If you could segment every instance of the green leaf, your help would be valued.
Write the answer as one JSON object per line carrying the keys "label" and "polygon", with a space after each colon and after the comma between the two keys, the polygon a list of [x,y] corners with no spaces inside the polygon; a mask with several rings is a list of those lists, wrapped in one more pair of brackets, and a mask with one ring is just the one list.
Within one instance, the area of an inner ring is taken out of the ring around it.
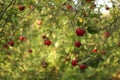
{"label": "green leaf", "polygon": [[99,17],[98,16],[98,14],[91,14],[90,17],[95,18]]}
{"label": "green leaf", "polygon": [[77,26],[80,26],[81,24],[79,20],[77,20]]}
{"label": "green leaf", "polygon": [[96,28],[88,27],[87,30],[90,34],[95,34],[99,32],[100,31]]}

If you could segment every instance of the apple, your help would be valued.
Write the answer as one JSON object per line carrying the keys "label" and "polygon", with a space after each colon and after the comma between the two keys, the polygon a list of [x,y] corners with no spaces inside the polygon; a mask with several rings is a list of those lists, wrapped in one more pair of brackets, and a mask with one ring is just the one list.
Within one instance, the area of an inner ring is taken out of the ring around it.
{"label": "apple", "polygon": [[66,5],[67,10],[68,9],[71,9],[73,7],[70,5]]}
{"label": "apple", "polygon": [[71,66],[76,66],[78,62],[75,58],[74,60],[72,60],[71,64],[73,65]]}
{"label": "apple", "polygon": [[23,11],[25,8],[25,6],[23,5],[18,5],[18,9],[21,11]]}
{"label": "apple", "polygon": [[24,41],[25,39],[25,37],[24,36],[20,36],[19,39],[20,41]]}
{"label": "apple", "polygon": [[8,48],[8,45],[6,44],[2,45],[5,47],[3,48]]}
{"label": "apple", "polygon": [[39,25],[42,25],[42,20],[37,20],[37,24]]}
{"label": "apple", "polygon": [[50,46],[52,42],[48,39],[47,38],[44,42],[45,45]]}
{"label": "apple", "polygon": [[14,41],[10,41],[9,44],[10,46],[14,46]]}
{"label": "apple", "polygon": [[78,48],[82,45],[81,44],[79,41],[75,41],[74,45],[76,45],[74,46]]}
{"label": "apple", "polygon": [[30,49],[27,51],[30,53],[34,52]]}
{"label": "apple", "polygon": [[80,64],[79,67],[81,70],[84,70],[88,67],[84,64]]}
{"label": "apple", "polygon": [[109,10],[111,8],[107,7],[106,6],[106,10]]}
{"label": "apple", "polygon": [[92,53],[96,53],[97,51],[97,49],[93,49],[92,52]]}
{"label": "apple", "polygon": [[46,35],[43,35],[42,38],[45,39],[47,38]]}
{"label": "apple", "polygon": [[106,38],[110,37],[110,33],[109,32],[105,32],[104,35]]}
{"label": "apple", "polygon": [[76,31],[76,35],[79,36],[83,36],[85,34],[85,30],[80,28],[77,28]]}

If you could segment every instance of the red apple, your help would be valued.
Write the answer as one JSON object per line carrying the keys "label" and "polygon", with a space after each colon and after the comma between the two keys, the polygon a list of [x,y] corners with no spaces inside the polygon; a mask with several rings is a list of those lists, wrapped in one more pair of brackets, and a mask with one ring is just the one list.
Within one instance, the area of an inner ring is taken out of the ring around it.
{"label": "red apple", "polygon": [[14,42],[12,41],[10,41],[9,44],[10,46],[14,46]]}
{"label": "red apple", "polygon": [[71,66],[76,66],[78,62],[75,58],[74,60],[72,60],[71,64],[73,65]]}
{"label": "red apple", "polygon": [[75,41],[74,45],[78,48],[82,45],[81,44],[79,41]]}
{"label": "red apple", "polygon": [[85,34],[85,30],[80,28],[77,28],[76,31],[76,35],[79,36],[83,36]]}
{"label": "red apple", "polygon": [[66,5],[67,10],[68,9],[71,9],[73,7],[70,5]]}
{"label": "red apple", "polygon": [[42,25],[42,20],[37,20],[37,24],[39,25]]}
{"label": "red apple", "polygon": [[82,70],[84,70],[88,67],[84,64],[82,64],[78,67]]}
{"label": "red apple", "polygon": [[97,51],[97,49],[93,49],[92,52],[92,53],[96,53]]}
{"label": "red apple", "polygon": [[106,10],[109,10],[111,8],[107,7],[106,6]]}
{"label": "red apple", "polygon": [[25,8],[25,6],[23,5],[18,5],[18,9],[21,11],[23,11]]}
{"label": "red apple", "polygon": [[24,36],[20,36],[19,39],[20,41],[24,41],[25,39],[25,37]]}
{"label": "red apple", "polygon": [[110,33],[109,32],[105,32],[104,35],[106,38],[110,37]]}
{"label": "red apple", "polygon": [[50,40],[46,39],[44,42],[45,45],[50,46],[52,42]]}
{"label": "red apple", "polygon": [[30,53],[34,52],[30,49],[27,51]]}

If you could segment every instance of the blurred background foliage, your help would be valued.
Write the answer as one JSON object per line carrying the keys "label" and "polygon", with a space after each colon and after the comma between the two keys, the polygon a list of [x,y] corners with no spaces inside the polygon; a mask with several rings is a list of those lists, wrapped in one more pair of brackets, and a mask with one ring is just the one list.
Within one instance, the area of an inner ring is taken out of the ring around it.
{"label": "blurred background foliage", "polygon": [[[117,73],[120,72],[120,22],[119,24],[120,18],[120,13],[119,0],[115,2],[111,0],[113,6],[109,10],[109,14],[105,15],[100,12],[100,8],[110,8],[106,5],[97,6],[97,2],[94,0],[78,0],[76,4],[75,1],[71,0],[0,0],[0,79],[3,80],[112,80],[113,77],[116,77]],[[79,27],[85,30],[85,36],[80,37],[75,34],[75,30]],[[78,59],[78,66],[72,67],[71,63],[73,59]],[[75,41],[80,41],[82,45],[80,48],[76,48],[74,44]],[[80,64],[84,64],[88,67],[84,70],[81,70],[79,67]],[[46,39],[52,41],[50,46],[45,45],[45,41]],[[105,32],[109,32],[110,36],[109,38],[104,36]],[[25,39],[21,42],[20,36],[23,36]],[[92,51],[93,49],[98,49],[94,54]],[[14,42],[13,43],[12,47],[10,42]],[[104,53],[100,52],[104,50]]]}

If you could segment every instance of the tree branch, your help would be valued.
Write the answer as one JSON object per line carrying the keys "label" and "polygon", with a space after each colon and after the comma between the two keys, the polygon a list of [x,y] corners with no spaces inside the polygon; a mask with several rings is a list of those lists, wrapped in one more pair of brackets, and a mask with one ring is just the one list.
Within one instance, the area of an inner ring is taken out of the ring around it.
{"label": "tree branch", "polygon": [[12,0],[10,3],[3,11],[0,15],[0,21],[7,10],[12,4],[15,0]]}

